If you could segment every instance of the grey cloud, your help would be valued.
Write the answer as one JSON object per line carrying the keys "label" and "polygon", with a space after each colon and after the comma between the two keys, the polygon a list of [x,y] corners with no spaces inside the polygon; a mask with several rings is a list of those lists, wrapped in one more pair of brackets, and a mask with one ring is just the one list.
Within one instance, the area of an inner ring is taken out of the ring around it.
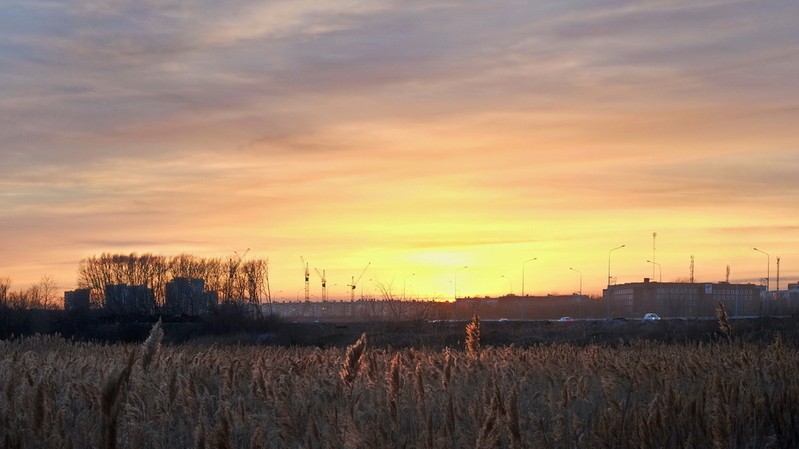
{"label": "grey cloud", "polygon": [[[787,43],[796,32],[787,26],[796,7],[764,8],[733,2],[716,2],[704,7],[658,3],[632,7],[627,2],[590,4],[578,10],[558,2],[529,5],[523,3],[387,4],[350,11],[342,7],[308,6],[290,14],[290,27],[269,33],[269,24],[227,39],[208,42],[207,36],[247,19],[251,9],[262,6],[248,2],[190,5],[180,2],[79,2],[75,5],[18,2],[2,24],[0,36],[9,38],[0,50],[6,69],[0,76],[0,85],[10,93],[0,104],[4,124],[0,136],[17,158],[33,164],[43,155],[77,163],[107,157],[140,139],[136,151],[142,158],[165,150],[148,142],[148,129],[154,139],[185,139],[196,130],[215,126],[239,127],[250,136],[229,144],[232,149],[256,140],[281,145],[326,124],[375,117],[422,117],[463,112],[554,107],[559,104],[586,108],[631,107],[657,108],[663,102],[712,100],[745,95],[739,87],[752,87],[759,99],[789,98],[797,83],[778,83],[796,68]],[[744,64],[761,62],[776,69],[757,75]],[[774,45],[776,49],[772,60],[755,59],[764,47]],[[744,15],[751,22],[728,27],[724,23]]]}

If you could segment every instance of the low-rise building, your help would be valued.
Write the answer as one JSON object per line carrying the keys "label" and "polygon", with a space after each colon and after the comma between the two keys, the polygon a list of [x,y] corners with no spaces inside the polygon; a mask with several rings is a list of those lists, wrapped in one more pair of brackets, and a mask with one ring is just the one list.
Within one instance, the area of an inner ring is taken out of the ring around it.
{"label": "low-rise building", "polygon": [[155,313],[156,307],[153,290],[145,285],[140,285],[132,286],[125,284],[108,284],[105,288],[104,308],[106,312],[116,315],[151,315]]}
{"label": "low-rise building", "polygon": [[714,318],[718,304],[723,305],[728,315],[732,317],[758,316],[764,313],[760,287],[753,284],[710,283],[650,282],[650,278],[644,278],[643,282],[612,285],[603,291],[603,297],[607,306],[606,317],[640,318],[651,312],[664,317],[695,318]]}
{"label": "low-rise building", "polygon": [[519,320],[554,320],[564,317],[568,317],[581,319],[596,317],[600,301],[590,299],[587,295],[573,294],[569,295],[523,296],[508,295],[503,297],[469,298],[458,298],[454,303],[453,318],[465,320],[471,319],[473,314],[478,314],[481,319],[488,320],[504,319]]}
{"label": "low-rise building", "polygon": [[76,289],[76,290],[64,292],[64,308],[68,311],[82,311],[89,310],[90,306],[90,297],[91,289]]}
{"label": "low-rise building", "polygon": [[163,312],[167,314],[174,315],[196,316],[208,313],[218,304],[218,293],[214,291],[205,291],[205,284],[204,279],[178,277],[166,284],[165,293],[165,300],[163,308]]}

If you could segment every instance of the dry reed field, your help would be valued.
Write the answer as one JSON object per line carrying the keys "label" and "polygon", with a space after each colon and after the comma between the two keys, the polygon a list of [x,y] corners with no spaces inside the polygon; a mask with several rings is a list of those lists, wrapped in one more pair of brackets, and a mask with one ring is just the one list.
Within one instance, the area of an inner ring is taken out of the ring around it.
{"label": "dry reed field", "polygon": [[158,324],[143,345],[105,345],[69,342],[57,337],[35,337],[0,342],[0,446],[7,448],[527,448],[787,448],[799,446],[799,356],[795,347],[777,338],[769,346],[757,346],[735,341],[709,344],[673,345],[640,342],[612,348],[599,346],[543,345],[526,348],[482,348],[473,340],[467,350],[370,349],[366,335],[346,349],[326,349],[241,346],[161,346]]}

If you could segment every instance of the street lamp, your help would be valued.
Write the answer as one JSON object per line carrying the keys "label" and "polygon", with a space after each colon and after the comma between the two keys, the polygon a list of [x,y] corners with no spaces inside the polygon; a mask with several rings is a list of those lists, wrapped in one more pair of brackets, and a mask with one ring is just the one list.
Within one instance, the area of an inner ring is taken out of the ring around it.
{"label": "street lamp", "polygon": [[457,299],[458,295],[457,284],[457,272],[463,269],[467,269],[469,267],[467,266],[463,266],[463,267],[456,269],[454,275],[454,299]]}
{"label": "street lamp", "polygon": [[415,273],[413,273],[404,277],[403,284],[403,300],[407,299],[406,298],[406,282],[409,277],[414,276],[415,276]]}
{"label": "street lamp", "polygon": [[523,262],[522,266],[522,270],[521,295],[525,297],[525,289],[524,285],[525,279],[525,274],[524,267],[526,263],[537,260],[537,256],[536,258],[529,259]]}
{"label": "street lamp", "polygon": [[611,282],[611,253],[616,250],[620,249],[626,246],[625,244],[624,244],[617,247],[613,248],[608,251],[608,287],[610,286]]}
{"label": "street lamp", "polygon": [[656,262],[649,260],[647,260],[648,263],[652,263],[653,265],[653,270],[655,265],[656,266],[657,266],[659,270],[659,282],[663,283],[662,282],[662,268],[660,264]]}
{"label": "street lamp", "polygon": [[578,270],[575,269],[571,267],[569,269],[578,273],[580,277],[580,283],[579,294],[582,295],[582,273]]}
{"label": "street lamp", "polygon": [[513,291],[512,290],[512,280],[510,277],[503,275],[501,277],[508,279],[509,285],[509,291],[512,296]]}
{"label": "street lamp", "polygon": [[753,248],[754,250],[764,254],[767,256],[767,272],[766,281],[767,285],[766,292],[770,291],[770,255],[764,251],[760,250],[757,248]]}

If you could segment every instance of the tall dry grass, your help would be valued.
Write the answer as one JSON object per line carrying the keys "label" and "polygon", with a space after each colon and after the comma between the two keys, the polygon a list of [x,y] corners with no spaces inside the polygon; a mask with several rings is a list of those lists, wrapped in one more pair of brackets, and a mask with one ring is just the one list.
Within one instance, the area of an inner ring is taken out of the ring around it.
{"label": "tall dry grass", "polygon": [[225,448],[554,448],[799,448],[799,379],[799,355],[795,346],[779,338],[766,347],[741,343],[674,345],[637,342],[613,348],[595,346],[543,345],[526,348],[481,347],[479,360],[462,350],[433,351],[418,349],[392,351],[354,343],[350,350],[243,346],[162,346],[145,365],[146,350],[140,345],[105,346],[41,336],[0,342],[0,447],[38,448],[99,447],[136,448],[214,447]]}

